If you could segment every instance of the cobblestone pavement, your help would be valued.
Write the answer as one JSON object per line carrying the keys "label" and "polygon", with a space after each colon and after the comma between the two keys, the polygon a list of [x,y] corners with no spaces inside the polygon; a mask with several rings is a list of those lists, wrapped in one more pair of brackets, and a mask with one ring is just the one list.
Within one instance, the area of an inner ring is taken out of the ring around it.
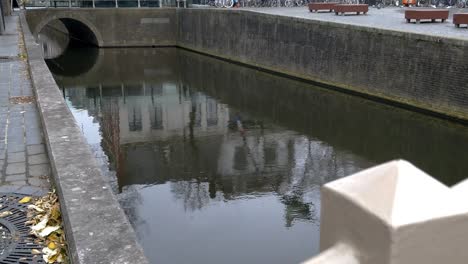
{"label": "cobblestone pavement", "polygon": [[50,187],[49,180],[50,172],[49,159],[46,151],[38,112],[27,68],[27,63],[24,59],[24,51],[22,51],[18,24],[18,16],[7,17],[7,35],[0,35],[0,192],[13,192],[39,195],[47,191]]}
{"label": "cobblestone pavement", "polygon": [[433,36],[468,40],[468,31],[467,27],[457,28],[452,24],[452,15],[455,13],[468,13],[468,8],[463,9],[453,8],[448,8],[450,15],[449,20],[443,23],[439,22],[433,23],[427,23],[421,22],[420,24],[412,23],[406,23],[404,16],[404,10],[408,8],[388,7],[380,9],[370,7],[367,15],[351,15],[339,16],[334,13],[325,12],[313,13],[309,12],[307,7],[297,7],[287,8],[284,7],[280,8],[245,8],[245,9],[258,12],[286,16],[310,19],[324,21],[348,24],[374,28],[378,28],[396,31],[405,32],[416,33]]}

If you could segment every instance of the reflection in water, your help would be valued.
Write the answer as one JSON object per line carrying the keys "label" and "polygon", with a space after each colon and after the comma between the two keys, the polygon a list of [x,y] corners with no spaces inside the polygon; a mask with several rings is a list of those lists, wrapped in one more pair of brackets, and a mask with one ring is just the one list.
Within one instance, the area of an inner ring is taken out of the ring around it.
{"label": "reflection in water", "polygon": [[[52,70],[59,85],[63,88],[69,106],[115,188],[149,258],[155,263],[296,263],[318,253],[320,198],[319,188],[324,183],[394,158],[406,158],[449,185],[465,178],[464,146],[468,146],[468,134],[465,128],[431,118],[337,93],[177,49],[105,49],[99,51],[95,66],[77,75]],[[63,63],[74,63],[64,57]]]}
{"label": "reflection in water", "polygon": [[98,56],[99,49],[90,48],[82,45],[84,44],[78,40],[69,38],[68,31],[64,24],[59,20],[54,20],[44,27],[38,35],[38,42],[42,47],[43,55],[50,70],[57,74],[64,76],[77,76],[85,73],[91,69],[96,64],[96,60]]}

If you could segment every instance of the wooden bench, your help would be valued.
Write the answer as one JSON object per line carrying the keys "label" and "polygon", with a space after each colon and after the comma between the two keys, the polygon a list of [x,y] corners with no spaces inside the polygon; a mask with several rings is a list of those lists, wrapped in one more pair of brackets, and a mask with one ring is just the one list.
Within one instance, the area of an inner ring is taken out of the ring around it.
{"label": "wooden bench", "polygon": [[432,20],[430,21],[435,23],[436,19],[441,19],[442,22],[446,22],[444,21],[447,20],[449,15],[449,11],[447,10],[438,10],[431,9],[427,10],[405,10],[405,18],[408,23],[410,23],[412,19],[416,20],[416,23],[419,23],[421,19]]}
{"label": "wooden bench", "polygon": [[367,14],[368,10],[368,5],[366,4],[337,4],[339,5],[335,5],[334,9],[336,15],[348,13],[348,12],[357,13],[358,16],[360,13]]}
{"label": "wooden bench", "polygon": [[338,4],[338,2],[319,2],[315,3],[309,3],[308,5],[310,13],[311,12],[317,12],[320,10],[327,10],[330,12],[332,12],[334,10],[334,6]]}
{"label": "wooden bench", "polygon": [[453,17],[453,25],[454,23],[456,27],[460,27],[461,24],[467,24],[467,28],[468,26],[468,13],[464,13],[460,14],[454,14]]}

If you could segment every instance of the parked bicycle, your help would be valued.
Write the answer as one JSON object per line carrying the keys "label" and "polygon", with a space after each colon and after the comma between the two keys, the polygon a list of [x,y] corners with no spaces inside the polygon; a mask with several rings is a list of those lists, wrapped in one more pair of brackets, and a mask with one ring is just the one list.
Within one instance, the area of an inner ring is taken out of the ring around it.
{"label": "parked bicycle", "polygon": [[231,8],[233,5],[233,0],[210,0],[208,3],[208,5],[220,8]]}
{"label": "parked bicycle", "polygon": [[379,9],[389,6],[396,6],[396,7],[400,6],[400,1],[398,0],[377,0],[375,4],[375,6],[378,10]]}
{"label": "parked bicycle", "polygon": [[432,7],[436,7],[434,8],[440,7],[444,7],[448,8],[453,7],[463,8],[467,6],[466,0],[432,0],[431,3]]}
{"label": "parked bicycle", "polygon": [[284,6],[287,7],[300,6],[304,6],[305,2],[304,0],[285,0],[284,2]]}

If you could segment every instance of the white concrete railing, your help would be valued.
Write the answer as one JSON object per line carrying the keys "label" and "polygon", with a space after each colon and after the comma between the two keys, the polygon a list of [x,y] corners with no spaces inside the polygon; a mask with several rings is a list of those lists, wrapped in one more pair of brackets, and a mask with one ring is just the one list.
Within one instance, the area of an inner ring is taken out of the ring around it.
{"label": "white concrete railing", "polygon": [[436,264],[468,263],[468,182],[464,181],[451,188],[444,185],[406,161],[399,160],[383,164],[326,184],[322,189],[321,237],[320,244],[322,253],[302,264],[359,264]]}

